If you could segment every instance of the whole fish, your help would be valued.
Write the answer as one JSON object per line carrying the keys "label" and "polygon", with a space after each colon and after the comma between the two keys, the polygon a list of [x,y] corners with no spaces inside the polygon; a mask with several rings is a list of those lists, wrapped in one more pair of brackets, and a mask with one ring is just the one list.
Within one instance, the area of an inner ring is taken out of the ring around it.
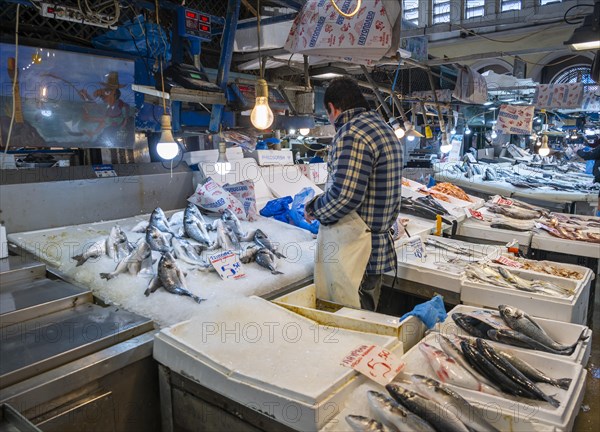
{"label": "whole fish", "polygon": [[145,237],[146,241],[152,250],[157,251],[162,253],[171,252],[172,249],[170,245],[171,234],[168,234],[161,231],[156,227],[151,224],[147,228]]}
{"label": "whole fish", "polygon": [[[442,349],[449,357],[453,359],[476,378],[478,380],[499,391],[495,385],[483,375],[473,368],[465,358],[461,350],[450,339],[445,336],[440,334],[438,336],[438,340]],[[460,342],[460,339],[456,342],[459,346]]]}
{"label": "whole fish", "polygon": [[165,214],[161,208],[157,206],[151,214],[150,219],[150,225],[153,225],[161,231],[167,233],[171,233],[171,229],[167,218]]}
{"label": "whole fish", "polygon": [[376,420],[368,418],[363,416],[353,415],[347,415],[346,418],[347,423],[351,426],[352,430],[356,432],[394,432],[386,426]]}
{"label": "whole fish", "polygon": [[248,232],[244,232],[242,229],[241,224],[237,216],[229,209],[225,209],[221,217],[226,226],[230,228],[237,237],[239,241],[243,241],[248,237]]}
{"label": "whole fish", "polygon": [[520,386],[524,388],[538,400],[545,400],[553,406],[557,408],[560,406],[560,402],[551,396],[546,394],[532,381],[517,369],[509,362],[499,355],[496,352],[490,345],[483,340],[478,338],[476,342],[479,352],[485,356],[490,362],[512,380]]}
{"label": "whole fish", "polygon": [[242,248],[237,237],[229,226],[226,225],[222,219],[218,219],[214,221],[213,226],[217,233],[217,238],[211,249],[221,248],[225,250],[238,251]]}
{"label": "whole fish", "polygon": [[133,232],[140,233],[144,233],[146,230],[149,224],[149,221],[141,221],[135,225],[131,230]]}
{"label": "whole fish", "polygon": [[486,167],[482,179],[485,181],[493,181],[497,180],[497,175],[495,171],[489,167]]}
{"label": "whole fish", "polygon": [[502,390],[510,394],[517,395],[529,398],[534,398],[534,396],[507,376],[487,359],[481,352],[466,341],[461,341],[461,349],[467,359],[472,365],[476,369],[481,373],[497,384]]}
{"label": "whole fish", "polygon": [[445,410],[435,402],[425,398],[403,387],[395,382],[386,385],[386,389],[394,400],[408,409],[426,421],[438,431],[457,432],[464,432],[469,431],[466,425],[459,420],[450,410]]}
{"label": "whole fish", "polygon": [[374,418],[378,419],[385,425],[398,430],[410,432],[435,432],[435,429],[424,420],[397,403],[397,402],[381,393],[374,391],[367,391],[367,397],[371,412]]}
{"label": "whole fish", "polygon": [[[123,251],[126,250],[127,241],[127,237],[118,224],[112,227],[109,235],[106,241],[106,253],[110,258],[119,260],[124,257]],[[122,246],[125,245],[125,248]]]}
{"label": "whole fish", "polygon": [[499,330],[493,329],[488,331],[488,337],[490,340],[514,346],[562,355],[569,355],[573,353],[565,350],[561,351],[553,349],[532,338],[514,330]]}
{"label": "whole fish", "polygon": [[184,211],[184,215],[183,219],[184,221],[187,216],[192,216],[196,218],[202,223],[206,226],[208,225],[205,220],[203,215],[195,204],[191,203],[189,203]]}
{"label": "whole fish", "polygon": [[144,294],[148,296],[162,286],[164,289],[173,294],[191,297],[195,302],[200,303],[205,300],[195,295],[188,290],[185,284],[185,275],[177,265],[172,255],[168,252],[163,254],[158,264],[158,274],[151,281]]}
{"label": "whole fish", "polygon": [[495,228],[522,232],[529,231],[533,230],[535,226],[533,222],[529,221],[526,222],[508,218],[493,218],[490,224],[490,228]]}
{"label": "whole fish", "polygon": [[284,255],[277,251],[277,247],[273,244],[267,235],[261,230],[257,229],[254,234],[254,238],[253,239],[255,243],[263,248],[265,248],[272,252],[277,258],[286,258]]}
{"label": "whole fish", "polygon": [[530,292],[542,292],[550,294],[557,294],[566,297],[573,295],[573,290],[559,286],[547,281],[535,280],[531,281],[521,278],[504,267],[499,267],[498,270],[502,277],[519,289]]}
{"label": "whole fish", "polygon": [[100,273],[100,277],[109,280],[117,276],[121,273],[129,272],[130,275],[136,275],[143,269],[148,267],[148,260],[150,263],[150,268],[152,264],[152,256],[150,247],[144,239],[141,239],[135,249],[119,262],[115,269],[112,273]]}
{"label": "whole fish", "polygon": [[435,380],[421,375],[412,375],[411,380],[415,385],[420,393],[441,405],[445,410],[453,412],[458,418],[461,421],[471,430],[483,432],[498,432],[498,429],[493,426],[469,403],[464,398],[454,391]]}
{"label": "whole fish", "polygon": [[188,264],[196,266],[206,267],[210,264],[200,257],[195,249],[189,241],[185,239],[175,237],[172,241],[173,252],[175,257],[176,258],[187,263]]}
{"label": "whole fish", "polygon": [[480,391],[486,393],[498,395],[496,390],[479,381],[464,368],[453,359],[449,357],[441,350],[424,342],[419,342],[419,350],[424,353],[429,364],[441,382],[448,383],[464,388]]}
{"label": "whole fish", "polygon": [[511,364],[528,378],[536,382],[542,382],[550,384],[563,389],[568,390],[572,380],[571,378],[563,378],[555,379],[549,377],[541,371],[535,368],[509,351],[496,349],[497,353]]}
{"label": "whole fish", "polygon": [[81,254],[73,256],[72,259],[77,261],[76,267],[83,265],[88,259],[93,258],[97,258],[104,255],[106,251],[107,240],[103,238],[103,239],[97,241],[91,245]]}
{"label": "whole fish", "polygon": [[182,225],[183,223],[184,215],[185,211],[179,211],[174,213],[173,213],[169,219],[168,218],[168,222],[170,226],[177,225]]}
{"label": "whole fish", "polygon": [[260,265],[270,270],[272,274],[276,275],[277,274],[284,274],[277,270],[275,262],[274,255],[270,250],[265,248],[260,248],[257,252],[255,256],[256,262]]}
{"label": "whole fish", "polygon": [[481,338],[487,338],[487,331],[494,329],[491,325],[480,320],[474,317],[464,314],[456,312],[452,314],[452,318],[455,323],[461,328],[466,331],[469,335]]}
{"label": "whole fish", "polygon": [[189,212],[184,218],[184,229],[186,236],[206,246],[211,247],[213,242],[211,240],[208,234],[205,223]]}
{"label": "whole fish", "polygon": [[510,328],[523,334],[531,338],[556,351],[565,351],[571,354],[579,342],[579,338],[573,345],[564,345],[557,342],[552,339],[530,316],[520,309],[506,305],[499,305],[498,308],[501,315]]}
{"label": "whole fish", "polygon": [[501,206],[493,204],[486,203],[486,207],[490,212],[504,215],[511,218],[525,220],[537,219],[542,215],[537,211],[535,211],[522,208]]}
{"label": "whole fish", "polygon": [[261,247],[255,244],[249,244],[239,251],[239,258],[241,263],[246,264],[248,263],[256,260],[256,256],[257,252],[261,249]]}

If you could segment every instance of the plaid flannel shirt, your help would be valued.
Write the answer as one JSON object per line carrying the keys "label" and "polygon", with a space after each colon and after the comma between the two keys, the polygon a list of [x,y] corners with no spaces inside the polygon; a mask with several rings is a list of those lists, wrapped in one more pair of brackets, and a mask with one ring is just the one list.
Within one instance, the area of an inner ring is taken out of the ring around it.
{"label": "plaid flannel shirt", "polygon": [[314,215],[323,225],[333,224],[355,209],[371,230],[372,242],[372,250],[365,274],[380,274],[394,270],[398,264],[390,230],[400,211],[402,176],[402,147],[394,132],[376,112],[366,111],[363,107],[343,111],[335,121],[336,132],[328,160],[328,171],[331,181],[331,187],[311,202]]}

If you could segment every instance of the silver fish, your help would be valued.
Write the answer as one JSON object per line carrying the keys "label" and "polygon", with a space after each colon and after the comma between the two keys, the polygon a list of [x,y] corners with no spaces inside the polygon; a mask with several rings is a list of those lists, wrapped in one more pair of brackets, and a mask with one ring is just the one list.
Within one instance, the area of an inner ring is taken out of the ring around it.
{"label": "silver fish", "polygon": [[173,213],[169,219],[168,220],[170,226],[177,225],[182,225],[183,223],[184,215],[185,211],[180,211]]}
{"label": "silver fish", "polygon": [[367,391],[367,397],[371,412],[374,418],[380,420],[382,424],[402,431],[413,432],[435,432],[435,429],[425,421],[402,406],[392,399],[376,391]]}
{"label": "silver fish", "polygon": [[540,212],[523,208],[515,207],[509,207],[486,203],[486,207],[490,212],[504,215],[511,218],[525,220],[537,219],[541,216]]}
{"label": "silver fish", "polygon": [[276,275],[277,274],[284,274],[277,270],[274,258],[274,254],[269,250],[265,248],[262,248],[256,252],[256,262],[260,265],[270,270],[272,274]]}
{"label": "silver fish", "polygon": [[225,250],[238,251],[241,247],[239,241],[237,237],[229,226],[225,225],[224,220],[218,219],[214,222],[213,226],[216,230],[217,234],[217,239],[215,243],[212,248],[216,248],[219,247]]}
{"label": "silver fish", "polygon": [[151,266],[152,258],[150,247],[144,239],[141,239],[138,243],[137,247],[129,254],[119,262],[115,269],[112,273],[100,273],[100,277],[109,280],[117,276],[121,273],[128,272],[132,275],[136,275],[145,267],[143,262],[146,262],[146,268],[149,259]]}
{"label": "silver fish", "polygon": [[535,368],[509,351],[496,349],[497,353],[511,364],[528,378],[536,382],[542,382],[550,384],[563,389],[568,390],[572,380],[571,378],[563,378],[555,379],[549,377],[541,371]]}
{"label": "silver fish", "polygon": [[157,251],[162,253],[166,252],[170,252],[172,249],[170,243],[171,234],[164,233],[156,227],[152,225],[149,225],[146,231],[146,241],[152,250]]}
{"label": "silver fish", "polygon": [[155,208],[150,217],[150,225],[153,225],[161,231],[167,233],[171,233],[171,229],[167,218],[161,207]]}
{"label": "silver fish", "polygon": [[557,342],[552,339],[530,316],[520,309],[506,305],[499,305],[498,309],[502,317],[511,328],[533,339],[554,350],[572,353],[579,342],[579,338],[573,345],[564,345]]}
{"label": "silver fish", "polygon": [[204,223],[199,219],[190,213],[184,217],[184,229],[186,236],[204,245],[211,247],[213,242],[212,242],[209,236]]}
{"label": "silver fish", "polygon": [[134,226],[131,230],[132,232],[139,233],[144,233],[146,230],[149,224],[149,221],[140,221],[139,223]]}
{"label": "silver fish", "polygon": [[261,249],[261,247],[255,244],[249,244],[239,251],[239,257],[240,261],[244,264],[246,264],[255,260],[257,252]]}
{"label": "silver fish", "polygon": [[194,266],[200,266],[205,267],[211,264],[208,263],[197,254],[197,252],[190,242],[185,239],[181,238],[173,238],[172,243],[174,254],[176,258]]}
{"label": "silver fish", "polygon": [[225,209],[221,217],[227,227],[228,226],[230,228],[240,241],[247,239],[248,233],[243,231],[239,220],[237,216],[229,209]]}
{"label": "silver fish", "polygon": [[158,265],[158,272],[157,276],[153,278],[145,292],[145,295],[148,296],[162,286],[164,289],[173,294],[191,297],[195,302],[200,303],[205,300],[195,295],[188,290],[185,284],[185,276],[182,270],[177,265],[172,255],[168,252],[163,254]]}
{"label": "silver fish", "polygon": [[573,295],[573,290],[559,286],[550,282],[538,280],[529,281],[520,277],[503,267],[499,267],[498,270],[502,277],[519,289],[531,292],[541,292],[549,294],[557,294],[563,297],[568,297]]}
{"label": "silver fish", "polygon": [[458,418],[462,422],[471,430],[483,432],[498,432],[498,429],[493,426],[469,403],[464,398],[454,391],[435,380],[421,375],[412,375],[411,380],[415,385],[421,394],[428,397],[442,406],[447,411],[453,412]]}
{"label": "silver fish", "polygon": [[407,408],[412,412],[426,421],[438,431],[457,432],[465,432],[469,431],[466,425],[461,421],[449,410],[445,410],[440,405],[433,401],[425,398],[403,387],[397,383],[393,382],[386,385],[386,389],[395,401]]}
{"label": "silver fish", "polygon": [[279,258],[286,258],[285,256],[277,251],[277,247],[272,243],[267,235],[261,230],[257,229],[254,234],[254,239],[253,237],[254,242],[260,246],[269,250]]}
{"label": "silver fish", "polygon": [[118,260],[124,257],[123,253],[124,251],[123,244],[127,244],[127,237],[118,224],[112,227],[109,235],[106,241],[106,252],[109,257]]}
{"label": "silver fish", "polygon": [[347,415],[346,418],[347,423],[351,426],[352,430],[356,432],[393,432],[388,427],[377,421],[363,416],[351,415]]}
{"label": "silver fish", "polygon": [[107,242],[105,238],[97,241],[88,247],[85,251],[78,255],[73,256],[72,259],[77,261],[76,267],[83,265],[88,259],[92,258],[96,258],[102,256],[106,253],[106,246]]}

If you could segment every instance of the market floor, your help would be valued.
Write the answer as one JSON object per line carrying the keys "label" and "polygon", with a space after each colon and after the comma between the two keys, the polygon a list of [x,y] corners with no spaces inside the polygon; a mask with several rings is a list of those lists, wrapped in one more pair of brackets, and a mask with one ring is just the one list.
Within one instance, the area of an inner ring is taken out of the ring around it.
{"label": "market floor", "polygon": [[585,393],[581,409],[574,423],[573,431],[578,432],[595,432],[600,430],[600,330],[600,278],[597,274],[596,281],[596,291],[594,309],[594,315],[592,327],[593,333],[592,350],[590,359],[586,368],[587,372],[587,377]]}

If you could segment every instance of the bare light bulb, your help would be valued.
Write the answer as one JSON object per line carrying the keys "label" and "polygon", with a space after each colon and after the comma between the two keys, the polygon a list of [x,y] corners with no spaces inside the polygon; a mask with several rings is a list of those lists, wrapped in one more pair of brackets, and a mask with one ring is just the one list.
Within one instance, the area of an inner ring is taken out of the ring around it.
{"label": "bare light bulb", "polygon": [[465,135],[469,135],[471,134],[471,130],[467,125],[467,127],[464,132]]}
{"label": "bare light bulb", "polygon": [[494,139],[496,139],[498,136],[496,131],[494,129],[491,134],[491,138]]}
{"label": "bare light bulb", "polygon": [[266,129],[272,125],[274,118],[273,113],[268,104],[268,85],[264,79],[258,79],[256,86],[256,100],[254,108],[253,108],[250,116],[251,124],[258,129],[262,130]]}
{"label": "bare light bulb", "polygon": [[402,139],[405,135],[405,133],[404,129],[401,128],[403,127],[399,127],[393,131],[398,139]]}
{"label": "bare light bulb", "polygon": [[538,151],[538,154],[543,157],[545,157],[549,155],[550,154],[550,150],[548,146],[548,136],[544,135],[541,140],[541,146]]}
{"label": "bare light bulb", "polygon": [[453,127],[451,131],[450,130],[451,135],[455,135],[457,132],[457,130]]}
{"label": "bare light bulb", "polygon": [[298,131],[300,135],[305,136],[309,134],[310,132],[310,128],[300,128]]}
{"label": "bare light bulb", "polygon": [[406,139],[411,142],[415,140],[415,136],[412,135],[408,135]]}
{"label": "bare light bulb", "polygon": [[450,144],[446,138],[442,138],[442,144],[440,147],[440,151],[442,154],[446,154],[450,152],[452,149],[452,144]]}
{"label": "bare light bulb", "polygon": [[395,135],[398,139],[402,139],[405,135],[405,131],[404,130],[400,125],[396,117],[391,117],[389,121],[390,121],[390,125],[394,131]]}
{"label": "bare light bulb", "polygon": [[161,134],[157,144],[156,150],[158,155],[164,160],[171,160],[176,157],[179,152],[179,146],[174,139],[172,134],[171,121],[171,117],[168,115],[162,115],[161,120]]}
{"label": "bare light bulb", "polygon": [[218,140],[218,157],[216,162],[214,166],[216,172],[221,175],[227,175],[231,170],[231,164],[228,160],[226,154],[226,142],[219,137],[218,133],[212,136],[213,142],[213,146]]}

